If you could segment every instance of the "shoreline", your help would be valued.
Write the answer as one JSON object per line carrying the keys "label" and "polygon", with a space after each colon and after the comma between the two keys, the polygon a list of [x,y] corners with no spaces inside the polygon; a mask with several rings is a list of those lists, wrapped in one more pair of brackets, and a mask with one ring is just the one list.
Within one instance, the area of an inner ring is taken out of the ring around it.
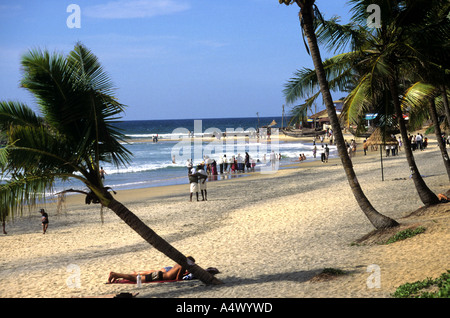
{"label": "shoreline", "polygon": [[[139,194],[137,199],[141,199],[148,195],[149,197],[161,196],[172,191],[176,193],[180,193],[190,186],[187,179],[185,183],[180,184],[158,185],[145,187],[120,190],[120,192],[125,192],[126,196],[132,195],[134,191]],[[312,167],[318,167],[322,166],[319,155],[315,159],[307,158],[307,160],[302,162],[297,162],[287,163],[280,166],[277,172],[286,169],[298,169]],[[257,171],[253,172],[248,172],[231,174],[231,173],[216,176],[221,180],[211,180],[211,176],[209,177],[208,182],[224,182],[242,178],[254,177],[262,172]],[[301,142],[305,144],[312,144],[312,137],[309,136],[305,137],[300,137],[282,136],[279,141],[286,142]],[[362,140],[365,138],[355,137],[350,134],[344,134],[345,139],[356,139],[358,145],[356,153],[357,157],[361,156],[363,154],[362,145]],[[329,159],[329,164],[340,164],[340,157],[334,157]],[[67,198],[74,198],[70,202],[79,201],[78,194],[68,195]],[[367,151],[367,157],[374,155],[378,155],[378,152]],[[152,139],[143,139],[138,142],[152,142]],[[208,141],[215,138],[209,138],[199,137],[204,141]],[[179,178],[184,178],[183,176],[179,176]],[[223,176],[227,177],[222,180]],[[195,138],[191,138],[193,141]],[[325,145],[328,142],[324,142]],[[149,190],[154,190],[153,192]]]}
{"label": "shoreline", "polygon": [[[360,146],[353,162],[358,179],[369,200],[380,213],[406,223],[427,222],[427,231],[417,237],[389,245],[360,246],[350,244],[374,229],[358,207],[349,186],[339,158],[330,159],[328,163],[314,162],[302,162],[291,168],[278,170],[275,174],[255,174],[245,177],[208,183],[208,202],[189,202],[189,185],[179,185],[118,191],[115,197],[160,235],[185,255],[193,255],[202,268],[215,267],[221,270],[217,277],[224,282],[223,286],[207,288],[198,280],[158,284],[146,284],[141,288],[126,284],[104,285],[110,271],[129,273],[133,271],[154,269],[174,263],[143,240],[108,209],[104,209],[102,225],[99,205],[85,205],[81,195],[67,196],[65,213],[55,216],[52,203],[47,205],[51,222],[47,234],[43,235],[40,229],[39,217],[33,214],[7,224],[8,234],[1,237],[3,255],[0,266],[3,283],[0,289],[0,297],[26,298],[47,297],[65,298],[76,297],[102,297],[122,292],[139,292],[139,297],[177,298],[387,298],[400,284],[438,276],[447,269],[449,262],[449,214],[428,221],[429,217],[405,219],[406,215],[422,206],[414,186],[409,178],[409,171],[404,154],[384,160],[385,181],[381,181],[379,152],[371,152],[365,157]],[[448,191],[448,179],[434,138],[426,151],[414,153],[419,168],[428,186],[436,193]],[[329,281],[314,283],[310,280],[324,268],[339,268],[351,274]],[[375,263],[381,270],[381,287],[369,288],[366,283],[370,274],[366,270]],[[79,269],[80,287],[68,287],[68,280],[74,273],[71,265]]]}

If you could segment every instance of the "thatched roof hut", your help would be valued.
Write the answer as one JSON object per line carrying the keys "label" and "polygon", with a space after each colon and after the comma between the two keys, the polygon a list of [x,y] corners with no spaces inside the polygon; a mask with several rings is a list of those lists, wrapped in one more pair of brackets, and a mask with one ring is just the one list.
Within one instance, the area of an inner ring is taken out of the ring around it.
{"label": "thatched roof hut", "polygon": [[386,133],[379,127],[377,127],[371,135],[366,141],[366,142],[368,146],[373,145],[385,145],[383,144],[389,145],[398,144],[398,141],[388,133]]}
{"label": "thatched roof hut", "polygon": [[[371,135],[366,141],[365,143],[367,146],[374,145],[398,145],[398,141],[393,137],[392,137],[390,133],[379,127],[377,127]],[[382,174],[382,180],[384,181],[383,165],[382,152],[382,147],[380,147],[381,170]]]}

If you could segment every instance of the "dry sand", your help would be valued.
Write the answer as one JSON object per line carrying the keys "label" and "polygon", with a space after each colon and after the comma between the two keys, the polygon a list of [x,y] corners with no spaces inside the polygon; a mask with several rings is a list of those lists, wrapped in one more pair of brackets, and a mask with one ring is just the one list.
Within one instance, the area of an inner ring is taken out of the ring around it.
{"label": "dry sand", "polygon": [[[203,268],[212,266],[221,270],[217,277],[225,283],[219,286],[206,286],[198,280],[157,284],[144,284],[142,288],[127,284],[105,284],[110,271],[125,272],[160,268],[174,263],[145,242],[110,210],[104,209],[104,224],[100,220],[100,208],[96,205],[84,205],[84,198],[77,195],[71,196],[66,203],[66,213],[56,216],[54,204],[47,204],[50,221],[48,234],[42,235],[39,212],[7,224],[8,234],[0,237],[1,254],[0,269],[0,298],[34,298],[41,297],[60,298],[110,295],[122,292],[139,292],[139,297],[258,298],[311,298],[381,298],[390,297],[397,287],[403,283],[437,277],[450,268],[449,217],[450,204],[441,204],[437,214],[404,218],[422,206],[412,181],[409,177],[409,169],[403,152],[397,157],[384,158],[384,182],[381,177],[379,152],[372,152],[364,157],[360,151],[353,160],[358,179],[369,200],[379,212],[404,224],[425,224],[426,232],[413,238],[387,245],[356,245],[350,244],[374,229],[357,204],[352,194],[339,159],[330,160],[327,164],[304,162],[289,169],[283,169],[274,174],[253,174],[247,177],[208,182],[208,202],[189,202],[188,185],[182,185],[124,191],[117,194],[117,198],[161,236],[186,255],[192,255]],[[436,142],[432,140],[427,151],[414,153],[420,171],[429,187],[437,194],[448,191],[448,179]],[[337,268],[348,274],[332,280],[315,282],[310,280],[325,268]],[[74,284],[74,276],[79,278],[79,285]],[[379,280],[373,280],[377,272]]]}

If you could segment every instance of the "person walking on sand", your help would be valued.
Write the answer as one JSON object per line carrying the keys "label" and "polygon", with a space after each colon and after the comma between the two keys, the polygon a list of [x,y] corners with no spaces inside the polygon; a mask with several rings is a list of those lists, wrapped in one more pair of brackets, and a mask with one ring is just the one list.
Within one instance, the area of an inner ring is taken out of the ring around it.
{"label": "person walking on sand", "polygon": [[49,222],[48,215],[45,211],[44,209],[40,209],[40,212],[42,216],[41,219],[41,221],[43,229],[43,234],[45,234],[47,230]]}

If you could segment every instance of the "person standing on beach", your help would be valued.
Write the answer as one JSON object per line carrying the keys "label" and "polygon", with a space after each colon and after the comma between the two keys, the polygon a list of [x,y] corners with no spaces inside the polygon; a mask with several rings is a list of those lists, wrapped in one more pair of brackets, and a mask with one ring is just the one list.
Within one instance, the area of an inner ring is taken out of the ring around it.
{"label": "person standing on beach", "polygon": [[323,145],[322,144],[320,152],[321,158],[321,162],[324,163],[325,163],[325,150]]}
{"label": "person standing on beach", "polygon": [[100,170],[100,175],[101,179],[105,179],[105,175],[107,174],[103,168],[102,166]]}
{"label": "person standing on beach", "polygon": [[272,168],[273,169],[274,169],[276,162],[275,163],[276,159],[276,156],[273,150],[270,154],[270,160]]}
{"label": "person standing on beach", "polygon": [[231,163],[231,173],[235,173],[237,169],[237,162],[235,156],[232,156]]}
{"label": "person standing on beach", "polygon": [[189,172],[188,176],[190,184],[190,201],[192,202],[193,193],[195,192],[196,194],[197,201],[199,201],[198,184],[198,179],[199,181],[198,174],[195,168],[192,168]]}
{"label": "person standing on beach", "polygon": [[218,160],[219,168],[219,173],[222,175],[224,171],[223,170],[223,165],[224,167],[223,162],[223,158],[221,157],[220,156]]}
{"label": "person standing on beach", "polygon": [[415,141],[416,139],[416,147],[417,149],[422,151],[423,149],[423,136],[419,133],[418,132]]}
{"label": "person standing on beach", "polygon": [[328,162],[329,154],[329,148],[327,144],[325,144],[325,161]]}
{"label": "person standing on beach", "polygon": [[186,166],[188,170],[188,175],[189,173],[193,167],[192,160],[193,159],[188,159],[186,163]]}
{"label": "person standing on beach", "polygon": [[226,154],[224,154],[223,157],[223,164],[224,172],[227,173],[228,171],[228,164],[226,156]]}
{"label": "person standing on beach", "polygon": [[49,222],[48,215],[45,211],[44,209],[40,209],[40,212],[42,216],[41,219],[41,221],[43,229],[43,234],[45,234],[47,230]]}
{"label": "person standing on beach", "polygon": [[207,186],[206,182],[208,177],[207,174],[202,165],[198,165],[198,171],[197,169],[198,177],[198,182],[202,197],[202,201],[207,201]]}
{"label": "person standing on beach", "polygon": [[238,172],[244,172],[244,166],[243,159],[240,153],[239,153],[237,157],[236,156],[237,164],[237,168]]}
{"label": "person standing on beach", "polygon": [[246,152],[245,157],[245,167],[247,168],[247,172],[249,172],[251,167],[250,161],[250,157],[248,153],[249,152]]}

